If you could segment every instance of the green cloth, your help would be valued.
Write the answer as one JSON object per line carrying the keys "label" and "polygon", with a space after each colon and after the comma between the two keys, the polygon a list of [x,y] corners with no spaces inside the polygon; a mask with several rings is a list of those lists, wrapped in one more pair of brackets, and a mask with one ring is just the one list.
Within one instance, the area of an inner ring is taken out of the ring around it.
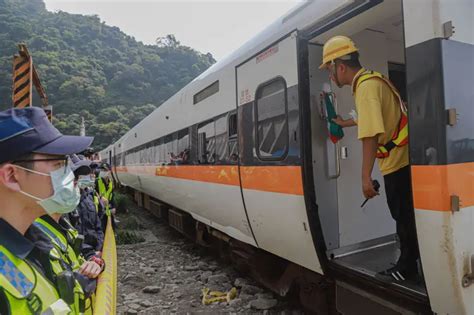
{"label": "green cloth", "polygon": [[324,100],[325,100],[327,116],[328,126],[329,131],[331,140],[335,143],[339,140],[344,137],[344,135],[343,128],[337,124],[332,121],[332,119],[336,118],[337,114],[335,110],[333,105],[333,101],[330,95],[330,93],[324,93]]}

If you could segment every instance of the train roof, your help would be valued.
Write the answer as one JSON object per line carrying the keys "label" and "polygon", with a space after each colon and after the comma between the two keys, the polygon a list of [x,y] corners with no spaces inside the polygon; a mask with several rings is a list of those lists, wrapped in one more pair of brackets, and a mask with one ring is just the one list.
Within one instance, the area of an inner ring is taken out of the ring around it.
{"label": "train roof", "polygon": [[[162,116],[174,113],[178,110],[174,107],[180,103],[187,103],[191,102],[191,96],[205,88],[210,84],[219,79],[225,74],[230,75],[231,73],[225,71],[234,71],[234,68],[241,64],[256,54],[275,43],[281,38],[295,30],[302,31],[309,30],[314,31],[328,29],[331,27],[331,22],[335,19],[346,19],[345,15],[350,15],[349,18],[362,7],[367,6],[372,6],[381,2],[381,0],[321,0],[319,1],[309,1],[300,3],[276,20],[239,48],[216,63],[172,96],[145,118],[132,128],[115,143],[120,143],[126,141],[132,134],[136,138],[136,132],[145,125],[151,126],[152,121],[155,125],[159,122],[168,123],[162,120]],[[138,146],[152,139],[135,139],[133,147]],[[321,41],[326,39],[327,33],[316,40]],[[397,0],[386,1],[393,4],[400,3]],[[176,126],[176,130],[171,130],[170,132],[180,130],[179,126]]]}

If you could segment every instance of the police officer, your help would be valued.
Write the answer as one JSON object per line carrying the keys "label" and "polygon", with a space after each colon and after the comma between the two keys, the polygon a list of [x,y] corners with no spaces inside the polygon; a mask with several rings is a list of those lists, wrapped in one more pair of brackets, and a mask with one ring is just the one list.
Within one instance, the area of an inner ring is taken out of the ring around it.
{"label": "police officer", "polygon": [[71,158],[73,165],[72,167],[81,192],[81,199],[78,206],[69,216],[73,225],[84,238],[82,252],[87,259],[92,255],[100,255],[102,249],[104,238],[104,234],[101,221],[101,215],[103,212],[103,207],[100,202],[98,194],[95,190],[95,183],[90,166],[92,162],[80,156],[73,155]]}
{"label": "police officer", "polygon": [[75,239],[70,234],[68,230],[58,223],[63,219],[61,213],[54,213],[49,215],[45,215],[37,218],[27,231],[25,235],[29,240],[33,242],[38,249],[49,256],[50,264],[51,268],[46,268],[45,276],[58,286],[63,287],[66,283],[74,294],[69,294],[66,301],[71,307],[74,314],[92,314],[92,304],[90,298],[95,291],[96,285],[95,278],[101,273],[101,265],[94,261],[87,261],[81,256],[80,252],[73,247]]}
{"label": "police officer", "polygon": [[73,174],[67,163],[67,155],[82,151],[90,145],[92,137],[65,136],[52,126],[43,110],[39,108],[30,107],[23,109],[10,109],[0,113],[0,280],[0,314],[36,314],[40,313],[59,314],[68,314],[71,310],[61,297],[58,289],[53,286],[44,275],[45,266],[49,265],[49,260],[29,241],[24,237],[24,233],[36,218],[46,213],[55,213],[59,209],[76,207],[79,201],[78,191],[73,182]]}
{"label": "police officer", "polygon": [[408,130],[406,109],[398,91],[389,80],[379,73],[365,69],[360,65],[358,50],[350,38],[343,36],[335,36],[327,41],[323,48],[323,61],[319,69],[327,69],[330,73],[331,80],[340,88],[346,85],[351,86],[356,105],[357,117],[346,120],[338,117],[332,121],[343,127],[358,126],[358,137],[362,143],[363,157],[362,172],[362,190],[365,197],[369,199],[379,194],[374,188],[371,175],[376,158],[379,168],[384,178],[387,201],[391,214],[396,223],[397,233],[399,237],[401,254],[395,266],[381,272],[376,276],[383,279],[393,281],[403,281],[408,278],[417,279],[418,270],[417,263],[419,256],[411,188],[410,170],[408,152]]}
{"label": "police officer", "polygon": [[106,210],[106,215],[102,219],[102,225],[104,232],[107,224],[107,216],[112,215],[112,225],[115,230],[115,223],[116,221],[113,216],[115,215],[115,208],[113,198],[113,181],[111,177],[110,167],[107,163],[103,163],[99,168],[98,177],[96,181],[96,190],[105,206]]}

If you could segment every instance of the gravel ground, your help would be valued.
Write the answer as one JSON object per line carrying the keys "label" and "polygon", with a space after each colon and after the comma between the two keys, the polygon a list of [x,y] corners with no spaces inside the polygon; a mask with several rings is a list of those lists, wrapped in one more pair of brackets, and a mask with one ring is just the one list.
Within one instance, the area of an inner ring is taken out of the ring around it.
{"label": "gravel ground", "polygon": [[[145,242],[133,244],[117,246],[118,258],[118,279],[117,314],[161,314],[165,313],[188,314],[194,313],[217,314],[255,313],[262,314],[303,314],[300,308],[276,296],[270,291],[261,287],[253,280],[238,272],[232,267],[221,262],[214,256],[184,237],[143,209],[139,209],[136,205],[131,205],[128,214],[119,215],[119,232],[132,229],[135,234],[143,236]],[[232,287],[236,287],[238,291],[237,297],[229,303],[224,302],[202,305],[202,288],[208,288],[212,291],[229,291]]]}

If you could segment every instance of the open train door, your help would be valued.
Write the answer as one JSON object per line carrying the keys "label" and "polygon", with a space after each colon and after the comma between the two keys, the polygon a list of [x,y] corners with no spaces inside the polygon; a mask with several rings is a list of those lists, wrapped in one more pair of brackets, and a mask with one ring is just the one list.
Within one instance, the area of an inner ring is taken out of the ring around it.
{"label": "open train door", "polygon": [[[420,252],[427,290],[433,311],[439,314],[474,314],[474,129],[473,90],[474,74],[474,5],[472,1],[405,0],[403,4],[404,13],[410,138],[410,154],[414,203]],[[456,28],[455,34],[452,27]]]}
{"label": "open train door", "polygon": [[304,197],[302,179],[299,139],[298,54],[298,34],[295,30],[236,67],[239,136],[240,170],[242,193],[252,231],[259,247],[274,254],[295,262],[309,269],[322,273],[315,249],[309,226]]}

